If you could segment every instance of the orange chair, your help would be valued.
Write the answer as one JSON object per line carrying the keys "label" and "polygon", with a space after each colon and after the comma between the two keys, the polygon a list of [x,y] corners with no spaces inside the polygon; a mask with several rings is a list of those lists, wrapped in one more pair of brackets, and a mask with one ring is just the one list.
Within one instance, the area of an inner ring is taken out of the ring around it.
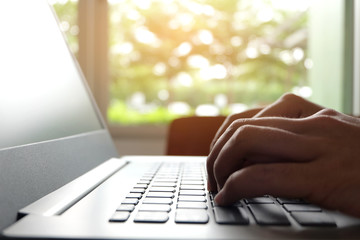
{"label": "orange chair", "polygon": [[191,117],[185,117],[176,119],[171,122],[168,131],[166,155],[180,155],[201,156],[205,156],[209,154],[210,146],[212,140],[225,118],[224,116],[208,117],[202,117],[195,116]]}

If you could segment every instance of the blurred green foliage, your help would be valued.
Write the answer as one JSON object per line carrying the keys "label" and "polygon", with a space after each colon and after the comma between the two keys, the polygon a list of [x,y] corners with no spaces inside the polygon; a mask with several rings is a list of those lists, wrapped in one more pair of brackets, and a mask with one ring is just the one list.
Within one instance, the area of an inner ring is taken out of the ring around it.
{"label": "blurred green foliage", "polygon": [[[307,10],[291,10],[272,6],[274,1],[266,0],[222,0],[146,0],[109,0],[110,42],[110,67],[111,85],[109,90],[111,98],[108,113],[109,122],[124,124],[145,124],[166,123],[181,114],[169,106],[175,102],[186,103],[190,108],[182,114],[195,114],[197,106],[209,104],[219,109],[218,114],[227,114],[233,112],[232,105],[240,103],[247,107],[251,107],[268,104],[286,92],[293,91],[295,86],[308,86],[305,64],[307,57]],[[76,25],[76,3],[69,1],[65,4],[55,4],[54,6],[61,19],[69,22],[70,28]],[[216,102],[217,96],[222,96],[225,106]],[[69,37],[70,43],[74,44],[73,35]]]}

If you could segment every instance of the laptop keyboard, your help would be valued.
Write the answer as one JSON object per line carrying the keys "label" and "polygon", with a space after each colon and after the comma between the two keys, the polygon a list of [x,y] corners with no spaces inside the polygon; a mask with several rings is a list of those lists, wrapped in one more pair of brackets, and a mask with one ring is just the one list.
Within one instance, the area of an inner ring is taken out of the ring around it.
{"label": "laptop keyboard", "polygon": [[[206,175],[204,164],[198,163],[164,163],[156,166],[146,172],[119,205],[115,212],[108,221],[118,223],[129,221],[130,216],[133,215],[132,221],[136,223],[166,223],[169,219],[170,212],[175,210],[175,216],[173,221],[178,224],[207,224],[212,216],[217,224],[248,225],[252,222],[259,225],[270,226],[291,226],[291,217],[299,224],[303,226],[317,226],[336,227],[335,221],[319,207],[308,203],[300,199],[293,199],[277,198],[270,196],[243,199],[231,206],[227,207],[217,206],[214,201],[215,193],[208,192],[205,187],[206,181]],[[250,222],[250,217],[254,220]]]}

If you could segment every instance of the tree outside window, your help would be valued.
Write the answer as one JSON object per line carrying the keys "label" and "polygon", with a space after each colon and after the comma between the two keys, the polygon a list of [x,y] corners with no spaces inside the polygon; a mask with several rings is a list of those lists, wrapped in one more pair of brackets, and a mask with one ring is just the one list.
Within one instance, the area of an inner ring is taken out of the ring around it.
{"label": "tree outside window", "polygon": [[[307,42],[308,36],[307,25],[309,1],[265,0],[150,0],[109,0],[110,21],[110,72],[111,78],[108,122],[125,125],[144,124],[160,124],[167,123],[177,117],[187,115],[225,115],[270,103],[286,92],[293,92],[309,98],[312,90],[308,87],[307,70],[312,67],[312,62],[307,56]],[[60,17],[73,14],[77,1],[57,1],[54,6]],[[68,35],[72,25],[71,21],[61,20],[69,22]]]}

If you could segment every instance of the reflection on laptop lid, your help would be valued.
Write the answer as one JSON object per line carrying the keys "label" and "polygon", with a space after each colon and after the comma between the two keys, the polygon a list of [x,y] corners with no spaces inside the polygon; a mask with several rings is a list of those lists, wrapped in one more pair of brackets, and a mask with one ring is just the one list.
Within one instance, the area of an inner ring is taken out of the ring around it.
{"label": "reflection on laptop lid", "polygon": [[70,181],[111,157],[117,156],[114,146],[94,103],[89,94],[78,66],[69,51],[55,19],[46,1],[7,1],[0,1],[0,119],[0,230],[15,221],[17,210],[36,200]]}
{"label": "reflection on laptop lid", "polygon": [[0,180],[0,228],[4,237],[20,239],[39,238],[74,239],[309,239],[323,238],[328,239],[355,239],[360,237],[359,220],[309,204],[300,199],[285,199],[274,196],[262,196],[250,199],[242,199],[229,208],[219,207],[213,201],[213,195],[206,190],[205,157],[135,156],[118,158],[109,134],[89,93],[75,60],[71,56],[51,11],[45,0],[30,1],[26,0],[0,0],[0,28],[3,36],[0,40]]}

